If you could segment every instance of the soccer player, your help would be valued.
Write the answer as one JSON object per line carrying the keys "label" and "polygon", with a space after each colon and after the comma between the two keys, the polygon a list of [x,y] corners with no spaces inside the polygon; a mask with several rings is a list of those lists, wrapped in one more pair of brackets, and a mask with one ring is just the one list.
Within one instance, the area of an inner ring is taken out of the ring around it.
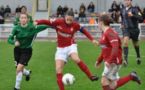
{"label": "soccer player", "polygon": [[13,44],[11,45],[15,45],[14,52],[14,56],[17,67],[16,72],[16,81],[14,90],[20,90],[20,85],[22,80],[22,76],[25,75],[26,77],[26,81],[29,81],[30,77],[30,73],[31,73],[30,71],[25,69],[24,67],[27,66],[28,63],[32,55],[32,44],[38,32],[39,32],[46,29],[47,28],[49,27],[45,25],[35,26],[31,23],[29,23],[27,14],[22,14],[21,12],[20,17],[20,24],[15,26],[13,29],[12,33],[11,34],[8,39],[8,43]]}
{"label": "soccer player", "polygon": [[96,62],[96,66],[99,67],[102,61],[104,61],[104,70],[102,75],[102,79],[101,82],[103,90],[115,90],[125,84],[129,81],[133,80],[134,81],[138,83],[139,84],[141,84],[141,82],[138,76],[137,77],[137,73],[135,72],[130,73],[129,75],[121,78],[119,78],[119,76],[118,72],[122,63],[122,54],[121,41],[116,31],[115,31],[109,26],[112,21],[110,16],[107,14],[102,14],[99,18],[99,22],[98,26],[101,31],[102,31],[102,35],[99,41],[99,45],[100,45],[102,49],[101,53]]}
{"label": "soccer player", "polygon": [[79,67],[88,77],[91,81],[99,80],[97,76],[93,76],[92,74],[85,63],[84,63],[82,59],[81,60],[78,54],[77,45],[75,42],[74,38],[74,34],[78,31],[79,31],[84,34],[90,39],[92,43],[97,44],[97,41],[95,40],[94,39],[88,32],[85,28],[81,27],[78,23],[74,21],[74,16],[73,12],[69,11],[68,11],[65,16],[64,18],[60,18],[55,20],[38,20],[35,22],[39,25],[40,24],[45,24],[52,27],[52,28],[56,29],[57,35],[57,50],[55,55],[56,67],[57,81],[59,88],[59,90],[64,90],[64,86],[62,82],[63,70],[64,66],[67,61],[68,56],[69,57],[73,58],[72,59]]}
{"label": "soccer player", "polygon": [[[26,14],[27,14],[28,19],[30,23],[33,23],[32,15],[31,17],[27,12],[27,7],[26,6],[22,6],[21,8],[21,12],[19,13]],[[14,24],[15,25],[21,24],[20,23],[19,17],[18,15],[15,19]]]}
{"label": "soccer player", "polygon": [[140,51],[138,39],[140,31],[138,27],[138,21],[143,19],[141,14],[138,10],[137,8],[132,6],[132,0],[124,0],[125,6],[121,11],[122,22],[122,26],[123,30],[122,29],[123,33],[123,44],[124,48],[123,46],[124,56],[124,65],[127,65],[128,63],[128,54],[129,50],[128,45],[129,39],[132,39],[132,42],[136,52],[137,57],[136,61],[137,59],[137,64],[141,64],[140,53]]}

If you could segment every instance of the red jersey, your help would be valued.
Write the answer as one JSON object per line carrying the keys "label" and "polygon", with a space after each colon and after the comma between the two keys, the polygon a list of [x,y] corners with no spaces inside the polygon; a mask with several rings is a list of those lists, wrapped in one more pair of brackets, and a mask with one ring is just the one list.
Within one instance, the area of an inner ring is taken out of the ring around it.
{"label": "red jersey", "polygon": [[37,25],[41,24],[45,24],[52,27],[52,28],[56,29],[57,35],[57,41],[58,47],[65,47],[70,46],[70,45],[75,43],[74,36],[74,34],[78,31],[82,32],[84,34],[91,40],[93,40],[93,37],[89,34],[87,30],[80,26],[81,25],[74,21],[71,25],[70,23],[70,25],[66,24],[65,19],[62,18],[62,19],[45,20],[37,20],[35,21],[39,24]]}
{"label": "red jersey", "polygon": [[109,28],[109,29],[102,33],[102,35],[99,42],[102,49],[102,51],[100,57],[98,59],[98,63],[102,61],[103,60],[106,62],[111,63],[122,64],[122,54],[121,41],[117,33],[117,31],[116,33],[113,29]]}

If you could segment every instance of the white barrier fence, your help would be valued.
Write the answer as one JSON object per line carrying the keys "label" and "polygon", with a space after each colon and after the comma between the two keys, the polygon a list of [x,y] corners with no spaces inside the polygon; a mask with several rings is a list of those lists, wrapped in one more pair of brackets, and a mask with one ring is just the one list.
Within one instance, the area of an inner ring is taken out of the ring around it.
{"label": "white barrier fence", "polygon": [[[9,35],[12,30],[13,26],[13,24],[3,24],[1,25],[0,26],[0,40],[5,39],[7,39]],[[37,39],[49,39],[56,38],[56,34],[55,30],[49,28],[46,30],[41,32],[37,35]],[[81,24],[81,26],[85,27],[91,34],[92,36],[96,38],[100,37],[101,33],[99,29],[98,30],[98,25],[96,24],[92,25],[88,24]],[[140,32],[140,38],[145,38],[145,24],[139,24]],[[122,31],[120,27],[122,25],[118,24],[111,24],[112,27],[117,31],[120,36],[122,36]],[[79,32],[77,33],[76,33],[75,37],[78,39],[84,39],[85,37],[84,35]]]}

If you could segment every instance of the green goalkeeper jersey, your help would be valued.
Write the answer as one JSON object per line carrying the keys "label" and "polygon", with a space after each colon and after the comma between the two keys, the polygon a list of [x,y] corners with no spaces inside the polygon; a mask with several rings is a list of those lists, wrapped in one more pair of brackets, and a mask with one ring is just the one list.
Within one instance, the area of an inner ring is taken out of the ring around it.
{"label": "green goalkeeper jersey", "polygon": [[49,27],[45,25],[39,25],[35,26],[31,23],[30,23],[25,27],[20,26],[22,25],[16,25],[13,29],[8,39],[8,43],[13,44],[13,46],[16,40],[19,41],[20,45],[19,47],[22,48],[31,48],[32,46],[33,41],[35,38],[38,32],[39,32],[46,29],[47,28]]}

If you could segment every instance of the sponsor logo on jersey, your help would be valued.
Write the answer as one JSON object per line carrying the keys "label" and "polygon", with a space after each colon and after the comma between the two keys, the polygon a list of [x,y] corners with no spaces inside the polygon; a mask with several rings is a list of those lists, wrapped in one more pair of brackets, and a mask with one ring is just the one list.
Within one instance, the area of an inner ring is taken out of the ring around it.
{"label": "sponsor logo on jersey", "polygon": [[71,37],[73,35],[65,33],[58,31],[58,34],[64,37]]}

